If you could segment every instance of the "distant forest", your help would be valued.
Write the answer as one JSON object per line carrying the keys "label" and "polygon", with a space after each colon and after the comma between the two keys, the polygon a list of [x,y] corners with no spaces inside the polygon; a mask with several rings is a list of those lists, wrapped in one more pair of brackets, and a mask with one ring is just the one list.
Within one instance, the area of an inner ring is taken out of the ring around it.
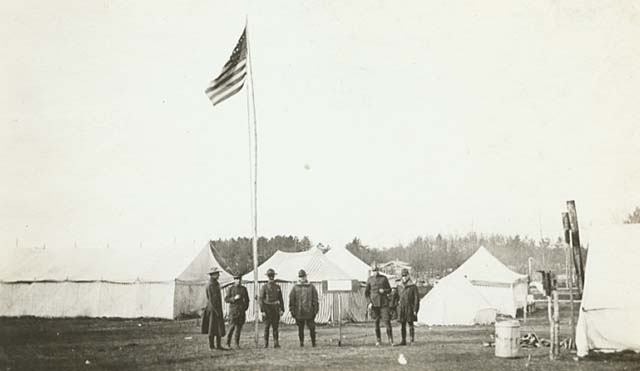
{"label": "distant forest", "polygon": [[[414,273],[422,278],[441,277],[459,266],[481,246],[485,247],[498,259],[515,271],[526,274],[528,270],[528,258],[532,257],[532,270],[551,270],[559,274],[565,273],[565,252],[564,243],[559,239],[553,242],[548,239],[536,240],[526,237],[493,234],[487,235],[470,233],[464,236],[442,235],[418,237],[408,244],[379,249],[369,247],[356,237],[345,246],[348,250],[368,264],[385,262],[397,259],[411,264]],[[235,274],[243,274],[252,270],[251,239],[244,237],[211,241],[212,251],[225,270]],[[259,237],[258,242],[258,264],[263,263],[278,250],[289,252],[305,251],[313,247],[319,248],[326,252],[329,248],[320,243],[314,245],[308,237],[276,236],[271,238]]]}

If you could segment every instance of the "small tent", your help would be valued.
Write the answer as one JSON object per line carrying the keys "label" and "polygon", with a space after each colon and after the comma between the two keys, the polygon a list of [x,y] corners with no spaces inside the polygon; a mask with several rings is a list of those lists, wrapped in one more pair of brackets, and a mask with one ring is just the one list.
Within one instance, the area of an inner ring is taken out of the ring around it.
{"label": "small tent", "polygon": [[[176,247],[161,249],[74,248],[70,249],[41,249],[17,248],[3,251],[0,263],[0,316],[85,317],[114,317],[131,318],[140,317],[173,318],[197,312],[206,305],[204,289],[208,279],[207,272],[210,267],[218,266],[208,246]],[[220,280],[224,282],[230,280],[230,275],[223,271]]]}
{"label": "small tent", "polygon": [[576,328],[576,343],[578,356],[586,356],[591,349],[606,352],[629,350],[640,352],[640,281],[637,277],[637,270],[640,265],[640,224],[629,225],[602,227],[587,231],[588,253],[585,270],[585,280],[578,322]]}
{"label": "small tent", "polygon": [[448,275],[437,283],[420,302],[420,308],[418,314],[418,323],[429,325],[463,325],[486,324],[495,322],[496,315],[496,311],[490,303],[483,297],[478,288],[474,286],[464,277]]}
{"label": "small tent", "polygon": [[[317,288],[319,299],[319,312],[316,318],[316,323],[326,323],[334,320],[337,315],[334,310],[334,299],[339,297],[342,305],[343,318],[358,321],[364,320],[366,313],[366,304],[363,293],[342,293],[336,294],[324,292],[321,281],[328,280],[353,280],[352,276],[345,272],[332,262],[317,247],[303,252],[285,252],[279,251],[258,267],[258,275],[259,283],[257,291],[267,282],[266,272],[270,267],[276,271],[276,279],[282,288],[285,307],[285,314],[280,320],[285,323],[295,323],[288,310],[288,296],[291,289],[296,283],[298,279],[298,271],[303,268],[307,273],[308,280]],[[246,274],[242,277],[248,290],[251,303],[247,315],[247,320],[252,321],[256,318],[253,309],[254,286],[253,282],[254,278],[253,271]]]}
{"label": "small tent", "polygon": [[518,308],[523,308],[526,304],[528,292],[528,280],[527,275],[519,274],[509,269],[496,258],[485,247],[481,247],[457,269],[449,275],[466,277],[473,285],[477,287],[484,298],[501,314],[515,317]]}
{"label": "small tent", "polygon": [[333,247],[325,255],[328,259],[346,273],[352,278],[365,283],[370,275],[371,267],[354,255],[344,247]]}

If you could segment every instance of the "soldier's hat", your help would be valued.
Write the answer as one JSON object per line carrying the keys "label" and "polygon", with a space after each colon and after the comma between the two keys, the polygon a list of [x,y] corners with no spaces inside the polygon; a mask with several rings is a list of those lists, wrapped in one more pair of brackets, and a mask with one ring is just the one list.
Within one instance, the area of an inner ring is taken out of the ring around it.
{"label": "soldier's hat", "polygon": [[208,274],[210,275],[218,273],[219,275],[220,271],[218,268],[219,267],[213,267],[209,269]]}
{"label": "soldier's hat", "polygon": [[306,277],[307,275],[306,271],[304,269],[300,269],[302,270],[299,270],[298,275],[298,277]]}
{"label": "soldier's hat", "polygon": [[378,267],[377,263],[374,262],[371,267],[371,271],[372,271],[376,272],[380,270],[379,265]]}
{"label": "soldier's hat", "polygon": [[276,274],[277,273],[273,270],[275,269],[269,268],[266,273],[267,276],[275,276]]}
{"label": "soldier's hat", "polygon": [[401,271],[401,276],[409,276],[409,270],[407,268],[403,268]]}

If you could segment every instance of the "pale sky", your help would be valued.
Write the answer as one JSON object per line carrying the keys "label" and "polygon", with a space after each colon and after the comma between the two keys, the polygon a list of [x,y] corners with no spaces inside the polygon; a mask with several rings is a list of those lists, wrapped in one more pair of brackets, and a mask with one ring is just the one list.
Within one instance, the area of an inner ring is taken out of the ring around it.
{"label": "pale sky", "polygon": [[259,235],[308,235],[314,243],[343,245],[356,236],[373,247],[407,243],[419,235],[476,232],[558,237],[566,200],[576,199],[581,226],[621,221],[640,201],[640,5],[634,1],[267,1],[71,1],[48,2],[28,0],[0,2],[0,82],[0,248],[19,246],[131,246],[176,243],[204,243],[210,239],[250,236],[249,150],[245,91],[214,108],[203,93],[209,81],[217,75],[233,49],[248,14],[259,133]]}

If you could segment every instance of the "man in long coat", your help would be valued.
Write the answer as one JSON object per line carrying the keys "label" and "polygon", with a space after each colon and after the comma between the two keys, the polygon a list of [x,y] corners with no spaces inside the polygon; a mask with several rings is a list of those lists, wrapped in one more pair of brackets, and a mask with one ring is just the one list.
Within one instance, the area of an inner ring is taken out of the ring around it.
{"label": "man in long coat", "polygon": [[284,312],[284,304],[281,287],[275,282],[275,271],[271,268],[267,270],[268,282],[261,287],[259,298],[260,308],[262,317],[265,322],[264,337],[265,345],[263,346],[267,349],[269,341],[269,328],[271,327],[273,330],[274,348],[279,348],[279,335],[278,330],[280,317]]}
{"label": "man in long coat", "polygon": [[225,327],[222,309],[222,296],[220,287],[218,280],[220,272],[216,266],[209,271],[210,279],[206,289],[207,305],[204,314],[202,324],[202,333],[207,333],[208,335],[210,349],[215,349],[224,350],[221,344],[221,339],[225,334]]}
{"label": "man in long coat", "polygon": [[398,308],[398,320],[401,325],[401,332],[402,340],[400,345],[406,345],[406,325],[409,324],[409,327],[411,344],[413,344],[415,340],[414,323],[417,319],[417,315],[419,308],[419,304],[420,300],[418,290],[415,284],[411,280],[409,276],[409,272],[406,268],[401,271],[402,278],[400,284],[397,285],[399,299]]}
{"label": "man in long coat", "polygon": [[389,300],[388,295],[391,291],[391,288],[387,278],[384,275],[380,274],[378,266],[374,264],[372,268],[374,274],[368,278],[365,289],[365,296],[370,302],[369,307],[371,308],[372,316],[375,322],[376,346],[380,345],[381,341],[380,320],[385,321],[387,336],[390,344],[393,345],[393,337],[389,309]]}
{"label": "man in long coat", "polygon": [[308,282],[305,270],[300,270],[298,274],[299,279],[297,284],[291,289],[289,296],[289,311],[295,320],[298,327],[298,331],[300,346],[304,347],[304,327],[305,323],[309,329],[312,347],[316,346],[315,318],[319,310],[318,295],[316,288]]}
{"label": "man in long coat", "polygon": [[242,328],[246,320],[246,316],[245,313],[249,306],[249,299],[247,290],[241,283],[241,276],[237,275],[234,278],[234,285],[228,289],[225,300],[229,305],[229,314],[228,312],[230,326],[227,337],[227,347],[231,348],[231,340],[235,330],[235,344],[237,348],[241,348],[239,344],[241,335]]}

